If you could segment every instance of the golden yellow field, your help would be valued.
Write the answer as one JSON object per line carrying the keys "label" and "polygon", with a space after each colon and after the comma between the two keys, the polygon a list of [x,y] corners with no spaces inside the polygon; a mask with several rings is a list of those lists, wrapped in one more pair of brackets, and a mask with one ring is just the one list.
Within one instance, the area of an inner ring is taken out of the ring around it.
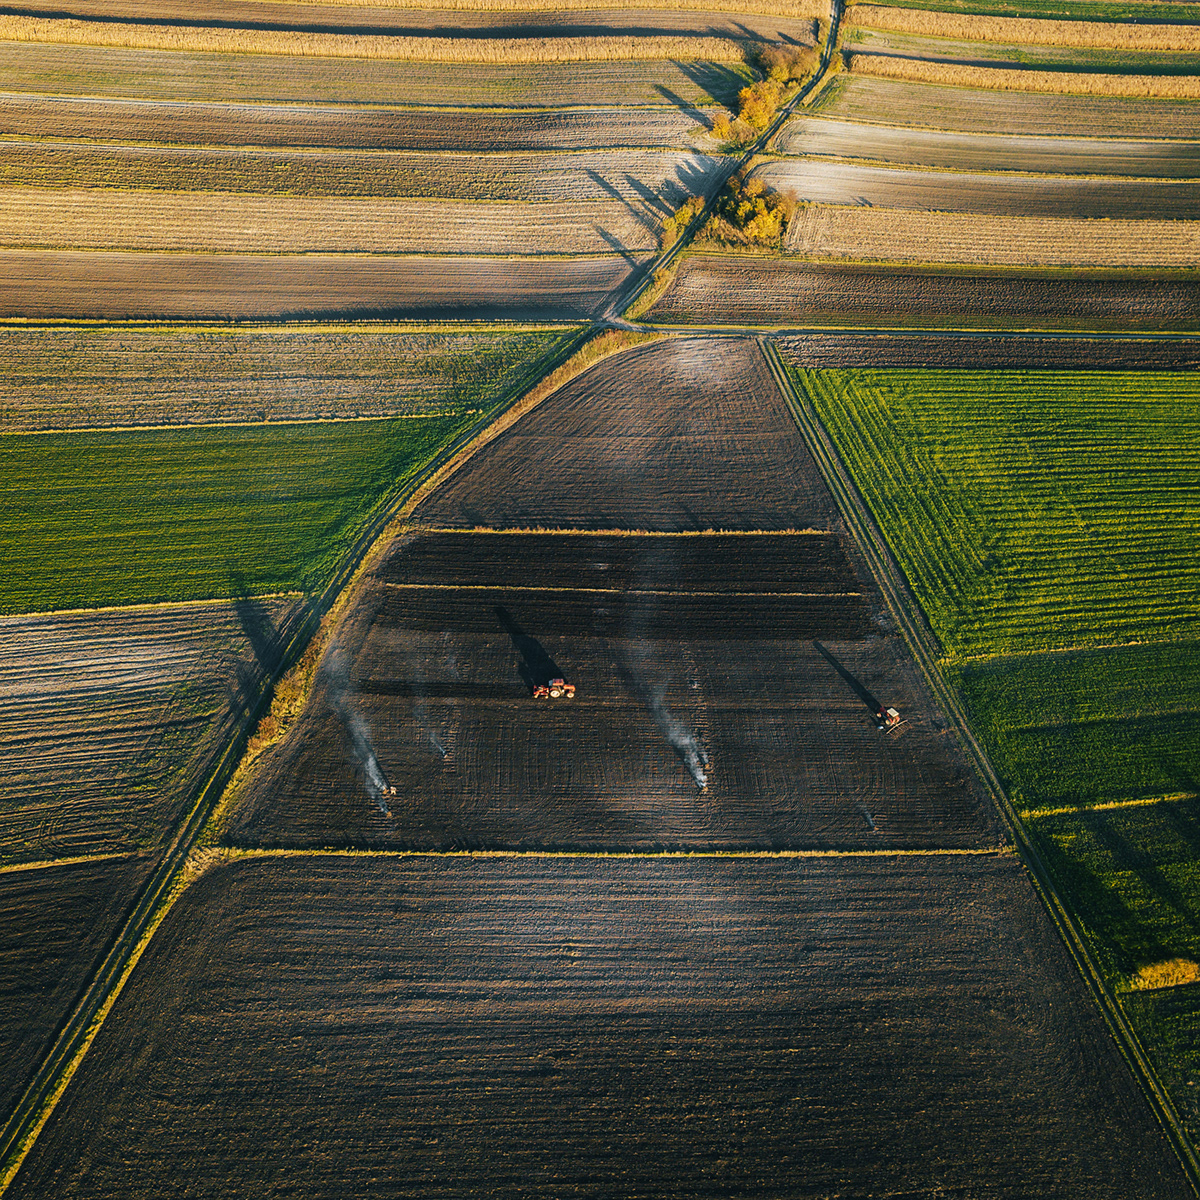
{"label": "golden yellow field", "polygon": [[1057,94],[1102,95],[1149,98],[1190,99],[1200,98],[1200,76],[1161,76],[1082,73],[981,67],[867,54],[851,54],[849,69],[858,74],[961,87]]}
{"label": "golden yellow field", "polygon": [[1088,220],[1064,218],[1018,217],[896,209],[813,205],[799,211],[789,230],[788,249],[804,257],[845,260],[1047,266],[1194,266],[1200,259],[1200,222],[1159,220]]}
{"label": "golden yellow field", "polygon": [[1200,51],[1200,26],[1173,24],[1136,24],[1109,22],[1071,21],[962,14],[864,4],[849,6],[846,15],[847,24],[877,29],[967,41],[999,41],[1022,44],[1156,51]]}
{"label": "golden yellow field", "polygon": [[0,40],[12,41],[213,53],[269,54],[308,57],[335,57],[455,63],[527,63],[656,60],[743,62],[747,53],[741,44],[725,38],[657,36],[617,36],[540,38],[461,38],[364,35],[285,30],[231,29],[40,18],[9,15],[0,17]]}

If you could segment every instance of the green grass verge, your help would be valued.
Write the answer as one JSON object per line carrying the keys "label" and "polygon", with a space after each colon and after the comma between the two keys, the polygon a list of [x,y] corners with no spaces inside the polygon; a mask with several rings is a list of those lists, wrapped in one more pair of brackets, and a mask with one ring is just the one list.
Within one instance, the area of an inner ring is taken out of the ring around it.
{"label": "green grass verge", "polygon": [[1089,21],[1196,22],[1200,21],[1200,5],[1159,2],[1152,4],[1129,2],[1106,3],[1101,0],[1049,0],[1017,2],[1013,0],[870,0],[885,6],[955,13],[970,13],[999,16]]}
{"label": "green grass verge", "polygon": [[1016,658],[1000,658],[965,664],[949,673],[966,702],[973,726],[989,747],[992,760],[1018,810],[1026,812],[1066,805],[1090,805],[1200,791],[1200,642],[1134,646]]}
{"label": "green grass verge", "polygon": [[0,440],[0,612],[18,612],[224,597],[248,593],[320,589],[373,511],[476,417],[463,415],[354,422],[8,436]]}
{"label": "green grass verge", "polygon": [[1134,641],[1200,638],[1200,401],[1200,377],[1186,373],[1047,371],[819,370],[791,369],[798,388],[815,406],[952,659]]}

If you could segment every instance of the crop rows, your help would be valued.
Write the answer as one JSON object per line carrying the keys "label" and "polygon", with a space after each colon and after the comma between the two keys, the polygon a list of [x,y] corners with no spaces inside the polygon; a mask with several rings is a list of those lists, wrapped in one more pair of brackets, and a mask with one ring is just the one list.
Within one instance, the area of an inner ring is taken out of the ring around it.
{"label": "crop rows", "polygon": [[159,250],[261,253],[420,253],[501,254],[602,253],[652,250],[657,246],[658,222],[644,206],[618,202],[527,204],[361,198],[267,197],[239,194],[128,192],[80,189],[65,191],[10,189],[0,192],[0,247]]}
{"label": "crop rows", "polygon": [[788,249],[803,257],[867,261],[1056,266],[1193,266],[1200,257],[1200,222],[1161,220],[1100,220],[936,212],[902,209],[813,206],[805,209],[788,230]]}
{"label": "crop rows", "polygon": [[968,656],[1192,635],[1200,632],[1195,596],[1200,588],[1200,386],[1190,375],[1071,372],[795,371],[795,378],[829,429],[949,654]]}
{"label": "crop rows", "polygon": [[383,326],[327,327],[228,328],[162,327],[10,327],[0,330],[0,372],[7,382],[0,403],[0,430],[382,417],[492,407],[539,355],[548,351],[560,335],[549,331],[504,332],[415,330]]}
{"label": "crop rows", "polygon": [[[574,154],[466,155],[431,152],[302,151],[278,149],[189,149],[10,142],[0,144],[0,186],[5,188],[150,190],[172,192],[254,193],[292,197],[395,197],[581,204],[616,199],[640,208],[659,207],[662,216],[673,211],[686,197],[703,189],[718,160],[703,155],[646,151],[606,151]],[[420,210],[435,215],[436,205]]]}

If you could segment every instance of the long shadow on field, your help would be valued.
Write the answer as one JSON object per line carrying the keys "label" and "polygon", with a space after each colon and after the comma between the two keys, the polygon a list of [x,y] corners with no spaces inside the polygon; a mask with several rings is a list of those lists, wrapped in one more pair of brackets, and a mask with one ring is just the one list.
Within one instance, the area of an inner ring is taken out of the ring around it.
{"label": "long shadow on field", "polygon": [[855,677],[845,669],[843,665],[819,642],[814,640],[813,645],[820,654],[828,661],[868,708],[873,716],[881,712],[883,707],[879,700]]}
{"label": "long shadow on field", "polygon": [[714,63],[694,62],[675,62],[679,69],[689,80],[719,103],[733,105],[736,101],[737,94],[746,84],[746,80],[742,74],[726,66]]}
{"label": "long shadow on field", "polygon": [[531,694],[536,686],[546,686],[552,679],[564,677],[562,671],[539,642],[520,628],[504,606],[496,606],[495,612],[505,630],[509,635],[515,648],[521,656],[522,662],[518,669]]}

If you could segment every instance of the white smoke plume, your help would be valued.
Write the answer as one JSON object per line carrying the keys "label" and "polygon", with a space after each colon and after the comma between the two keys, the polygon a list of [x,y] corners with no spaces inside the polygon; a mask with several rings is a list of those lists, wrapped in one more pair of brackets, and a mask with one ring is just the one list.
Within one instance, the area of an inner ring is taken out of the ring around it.
{"label": "white smoke plume", "polygon": [[343,652],[336,651],[329,656],[326,668],[331,687],[331,703],[341,718],[350,737],[355,756],[363,767],[365,788],[369,797],[384,815],[391,816],[387,800],[389,785],[373,747],[366,722],[350,703],[349,660]]}

